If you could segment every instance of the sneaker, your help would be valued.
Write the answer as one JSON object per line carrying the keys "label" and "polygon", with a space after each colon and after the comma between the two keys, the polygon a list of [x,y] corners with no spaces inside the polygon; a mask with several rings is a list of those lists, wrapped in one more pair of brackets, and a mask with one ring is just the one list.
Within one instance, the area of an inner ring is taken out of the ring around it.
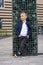
{"label": "sneaker", "polygon": [[15,56],[16,57],[17,57],[16,53]]}
{"label": "sneaker", "polygon": [[18,52],[19,55],[22,53]]}

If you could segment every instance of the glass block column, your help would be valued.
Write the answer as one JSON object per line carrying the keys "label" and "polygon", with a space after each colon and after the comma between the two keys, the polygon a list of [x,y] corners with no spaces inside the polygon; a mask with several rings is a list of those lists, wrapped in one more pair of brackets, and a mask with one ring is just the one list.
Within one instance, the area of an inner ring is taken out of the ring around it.
{"label": "glass block column", "polygon": [[31,25],[32,30],[32,34],[30,38],[27,43],[28,45],[28,49],[25,51],[27,51],[27,55],[36,55],[38,50],[37,45],[38,45],[37,42],[37,20],[36,7],[36,0],[12,0],[13,10],[13,55],[18,52],[18,40],[16,35],[15,32],[16,31],[15,27],[18,21],[20,12],[22,11],[26,11],[28,15]]}

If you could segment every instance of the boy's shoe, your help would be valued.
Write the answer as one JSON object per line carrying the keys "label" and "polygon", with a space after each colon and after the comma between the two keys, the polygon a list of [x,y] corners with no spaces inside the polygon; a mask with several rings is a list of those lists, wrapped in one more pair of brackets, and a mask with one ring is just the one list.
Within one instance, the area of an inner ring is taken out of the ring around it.
{"label": "boy's shoe", "polygon": [[21,54],[22,53],[18,52],[17,56],[21,56]]}
{"label": "boy's shoe", "polygon": [[18,52],[19,55],[22,53]]}
{"label": "boy's shoe", "polygon": [[17,57],[16,53],[15,56],[16,57]]}

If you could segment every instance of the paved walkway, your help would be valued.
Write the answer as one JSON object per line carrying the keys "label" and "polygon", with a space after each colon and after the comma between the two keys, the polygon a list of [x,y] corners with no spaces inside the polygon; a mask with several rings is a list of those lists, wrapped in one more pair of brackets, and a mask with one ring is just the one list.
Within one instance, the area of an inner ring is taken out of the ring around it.
{"label": "paved walkway", "polygon": [[3,39],[0,39],[0,65],[43,65],[43,35],[39,35],[38,38],[38,53],[41,53],[41,55],[35,56],[30,56],[22,57],[18,57],[12,56],[12,37],[7,38]]}

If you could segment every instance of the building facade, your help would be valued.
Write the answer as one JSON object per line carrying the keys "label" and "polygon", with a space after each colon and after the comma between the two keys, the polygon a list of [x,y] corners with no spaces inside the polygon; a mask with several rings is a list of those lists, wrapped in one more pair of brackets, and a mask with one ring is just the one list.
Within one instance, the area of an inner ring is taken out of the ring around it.
{"label": "building facade", "polygon": [[[12,33],[12,0],[0,0],[0,30],[4,31],[9,35],[13,34]],[[0,34],[3,33],[4,35],[4,32],[0,32]]]}
{"label": "building facade", "polygon": [[37,16],[38,28],[38,33],[43,34],[43,0],[37,0]]}

